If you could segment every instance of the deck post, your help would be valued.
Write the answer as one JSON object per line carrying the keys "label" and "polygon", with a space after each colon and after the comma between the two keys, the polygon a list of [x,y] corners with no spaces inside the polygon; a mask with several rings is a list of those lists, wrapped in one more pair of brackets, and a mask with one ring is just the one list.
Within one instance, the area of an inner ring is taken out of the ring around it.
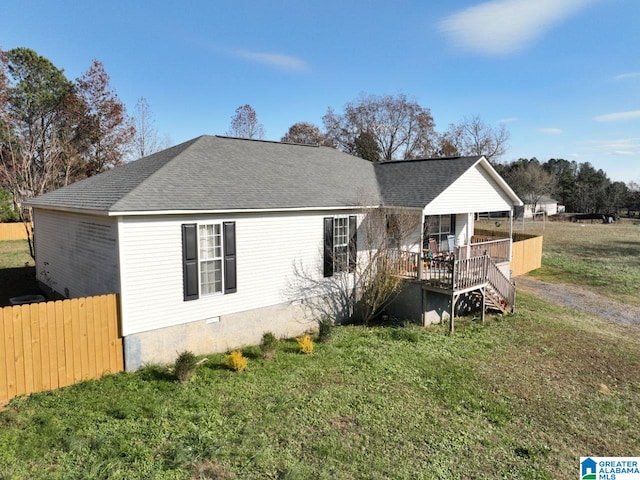
{"label": "deck post", "polygon": [[486,287],[482,287],[481,290],[482,303],[481,312],[481,321],[483,325],[485,322],[485,315],[486,305],[485,301]]}
{"label": "deck post", "polygon": [[450,322],[450,334],[454,334],[454,326],[455,310],[455,306],[457,302],[458,296],[459,295],[453,294],[452,295],[451,301]]}

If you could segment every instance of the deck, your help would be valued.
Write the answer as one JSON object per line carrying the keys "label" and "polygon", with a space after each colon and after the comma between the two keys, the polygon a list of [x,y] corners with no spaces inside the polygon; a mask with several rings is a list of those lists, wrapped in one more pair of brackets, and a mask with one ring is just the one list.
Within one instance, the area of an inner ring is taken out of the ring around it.
{"label": "deck", "polygon": [[[484,316],[485,305],[493,308],[504,313],[514,311],[516,295],[515,284],[503,274],[496,264],[496,260],[504,261],[503,255],[505,251],[504,242],[479,242],[481,245],[474,245],[457,248],[453,254],[447,254],[437,258],[425,259],[418,252],[397,251],[397,268],[398,274],[405,278],[420,281],[423,289],[450,295],[452,299],[451,306],[451,316],[452,320],[456,301],[461,295],[475,291],[479,291],[482,296]],[[489,251],[503,253],[495,259],[490,255]],[[453,332],[453,320],[450,328]]]}

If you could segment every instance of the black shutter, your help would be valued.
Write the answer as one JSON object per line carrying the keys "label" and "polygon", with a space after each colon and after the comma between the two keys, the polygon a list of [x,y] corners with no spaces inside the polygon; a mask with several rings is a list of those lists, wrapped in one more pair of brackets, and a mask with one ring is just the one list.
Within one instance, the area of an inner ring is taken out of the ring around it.
{"label": "black shutter", "polygon": [[450,219],[450,225],[451,223],[450,232],[453,235],[455,235],[456,231],[456,219],[457,215],[455,214],[451,214]]}
{"label": "black shutter", "polygon": [[324,252],[323,269],[324,277],[331,277],[334,271],[333,268],[333,228],[334,222],[333,217],[325,217],[324,220]]}
{"label": "black shutter", "polygon": [[197,224],[182,224],[182,231],[183,257],[183,292],[185,301],[198,299],[198,267],[197,244]]}
{"label": "black shutter", "polygon": [[223,222],[223,229],[224,255],[224,294],[233,293],[237,292],[236,265],[236,243],[235,222]]}
{"label": "black shutter", "polygon": [[349,263],[348,268],[351,273],[355,272],[357,259],[357,216],[349,216],[348,222],[349,226]]}

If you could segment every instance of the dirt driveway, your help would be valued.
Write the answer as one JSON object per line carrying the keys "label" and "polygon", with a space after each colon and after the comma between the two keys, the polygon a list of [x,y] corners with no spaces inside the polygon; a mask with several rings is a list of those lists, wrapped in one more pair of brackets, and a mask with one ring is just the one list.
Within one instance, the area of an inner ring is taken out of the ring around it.
{"label": "dirt driveway", "polygon": [[527,276],[515,278],[517,288],[554,303],[605,319],[623,324],[640,326],[640,307],[623,303],[577,286],[559,283],[549,283]]}

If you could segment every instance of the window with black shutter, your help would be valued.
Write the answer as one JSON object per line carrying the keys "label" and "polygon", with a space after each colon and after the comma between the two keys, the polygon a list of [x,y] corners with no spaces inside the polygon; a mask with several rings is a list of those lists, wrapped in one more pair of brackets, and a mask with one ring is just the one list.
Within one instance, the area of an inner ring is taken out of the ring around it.
{"label": "window with black shutter", "polygon": [[325,277],[331,277],[334,273],[347,272],[354,272],[356,267],[357,257],[357,216],[340,216],[338,217],[328,217],[324,218],[324,249],[323,272]]}
{"label": "window with black shutter", "polygon": [[206,295],[220,293],[233,293],[237,291],[237,283],[235,222],[223,222],[225,223],[182,224],[184,300],[193,300]]}

